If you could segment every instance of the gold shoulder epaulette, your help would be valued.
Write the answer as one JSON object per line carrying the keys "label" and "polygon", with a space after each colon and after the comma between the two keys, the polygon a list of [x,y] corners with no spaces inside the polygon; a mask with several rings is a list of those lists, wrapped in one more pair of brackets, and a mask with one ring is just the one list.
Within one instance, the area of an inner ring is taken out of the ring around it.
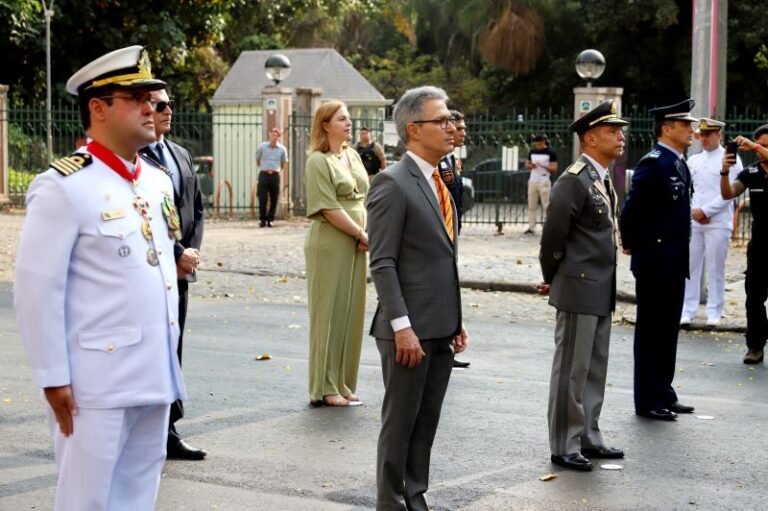
{"label": "gold shoulder epaulette", "polygon": [[578,175],[586,165],[583,161],[577,161],[570,165],[566,171],[567,173],[575,175]]}
{"label": "gold shoulder epaulette", "polygon": [[64,176],[68,176],[76,172],[89,165],[93,162],[92,156],[90,154],[78,153],[73,154],[51,162],[50,167],[54,169]]}

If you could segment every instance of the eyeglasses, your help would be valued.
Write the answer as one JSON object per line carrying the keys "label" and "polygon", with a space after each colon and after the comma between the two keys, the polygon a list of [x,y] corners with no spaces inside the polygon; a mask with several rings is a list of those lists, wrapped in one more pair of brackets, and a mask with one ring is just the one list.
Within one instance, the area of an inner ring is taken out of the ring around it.
{"label": "eyeglasses", "polygon": [[455,126],[456,119],[448,117],[447,118],[443,118],[427,120],[412,121],[413,124],[436,123],[444,130],[447,130],[449,123]]}
{"label": "eyeglasses", "polygon": [[104,100],[109,99],[121,99],[134,102],[140,105],[147,102],[152,106],[156,113],[160,113],[164,111],[169,107],[173,110],[175,106],[175,102],[173,100],[163,101],[154,100],[150,95],[137,92],[130,95],[115,95],[98,97],[98,99]]}
{"label": "eyeglasses", "polygon": [[154,107],[159,103],[155,100],[153,100],[149,94],[137,92],[130,95],[120,95],[102,96],[97,98],[101,100],[112,99],[123,99],[127,101],[132,101],[139,105],[143,103],[148,102]]}
{"label": "eyeglasses", "polygon": [[165,112],[166,108],[170,108],[172,110],[176,109],[175,108],[175,104],[174,100],[170,100],[166,101],[159,101],[155,102],[155,112],[160,113]]}

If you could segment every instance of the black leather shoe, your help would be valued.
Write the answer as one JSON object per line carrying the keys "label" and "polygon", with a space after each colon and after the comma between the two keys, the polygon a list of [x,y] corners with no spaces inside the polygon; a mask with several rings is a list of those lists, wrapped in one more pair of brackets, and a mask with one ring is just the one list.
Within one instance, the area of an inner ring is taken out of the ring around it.
{"label": "black leather shoe", "polygon": [[743,364],[758,364],[764,360],[764,351],[761,349],[748,349],[748,351],[745,355],[743,359]]}
{"label": "black leather shoe", "polygon": [[273,224],[272,221],[267,221],[267,227],[271,228],[272,226],[273,228]]}
{"label": "black leather shoe", "polygon": [[466,368],[470,366],[470,362],[462,362],[455,359],[454,359],[453,363],[453,367],[464,368]]}
{"label": "black leather shoe", "polygon": [[194,460],[202,460],[206,457],[207,453],[205,450],[194,448],[183,440],[179,440],[178,442],[167,446],[167,459]]}
{"label": "black leather shoe", "polygon": [[591,471],[593,466],[591,462],[579,453],[573,453],[575,454],[559,455],[551,455],[551,460],[553,463],[569,469],[581,471]]}
{"label": "black leather shoe", "polygon": [[677,414],[665,408],[660,409],[643,411],[636,411],[637,415],[652,419],[668,421],[673,421],[677,419]]}
{"label": "black leather shoe", "polygon": [[266,222],[264,221],[260,221],[259,226],[260,227],[262,227],[260,228],[266,227]]}
{"label": "black leather shoe", "polygon": [[667,407],[670,411],[677,413],[689,414],[694,412],[695,408],[692,406],[682,404],[679,401],[671,404]]}
{"label": "black leather shoe", "polygon": [[619,459],[624,457],[624,453],[623,450],[606,446],[599,446],[601,447],[583,448],[581,450],[581,454],[585,457],[589,458],[610,459]]}

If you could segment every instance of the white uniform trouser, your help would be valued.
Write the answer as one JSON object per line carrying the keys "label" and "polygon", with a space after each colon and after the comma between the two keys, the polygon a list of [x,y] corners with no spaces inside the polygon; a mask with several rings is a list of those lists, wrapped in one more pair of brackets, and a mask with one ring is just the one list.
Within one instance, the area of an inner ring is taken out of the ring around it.
{"label": "white uniform trouser", "polygon": [[541,200],[542,208],[545,215],[549,204],[551,188],[551,182],[548,178],[546,181],[528,181],[528,216],[529,228],[532,232],[535,228],[537,219],[536,216],[539,199]]}
{"label": "white uniform trouser", "polygon": [[725,266],[731,231],[726,228],[697,229],[693,228],[689,249],[689,265],[690,277],[686,282],[684,303],[682,316],[694,318],[700,301],[700,286],[704,259],[706,262],[706,266],[708,286],[708,295],[706,309],[708,319],[721,319],[724,302]]}
{"label": "white uniform trouser", "polygon": [[162,467],[165,461],[169,414],[169,405],[152,405],[113,409],[93,409],[79,408],[77,415],[73,417],[73,434],[67,437],[62,434],[53,414],[49,410],[49,422],[52,432],[59,475],[56,493],[55,511],[150,511],[154,509],[158,493]]}

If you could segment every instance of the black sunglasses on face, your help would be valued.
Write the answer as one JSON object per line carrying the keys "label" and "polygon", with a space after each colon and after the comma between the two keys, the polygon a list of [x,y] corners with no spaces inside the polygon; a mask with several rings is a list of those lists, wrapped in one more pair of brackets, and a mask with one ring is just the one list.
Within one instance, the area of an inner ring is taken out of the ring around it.
{"label": "black sunglasses on face", "polygon": [[160,101],[156,102],[155,107],[155,111],[158,113],[162,113],[168,106],[172,110],[176,109],[175,108],[175,103],[172,99],[167,101]]}

